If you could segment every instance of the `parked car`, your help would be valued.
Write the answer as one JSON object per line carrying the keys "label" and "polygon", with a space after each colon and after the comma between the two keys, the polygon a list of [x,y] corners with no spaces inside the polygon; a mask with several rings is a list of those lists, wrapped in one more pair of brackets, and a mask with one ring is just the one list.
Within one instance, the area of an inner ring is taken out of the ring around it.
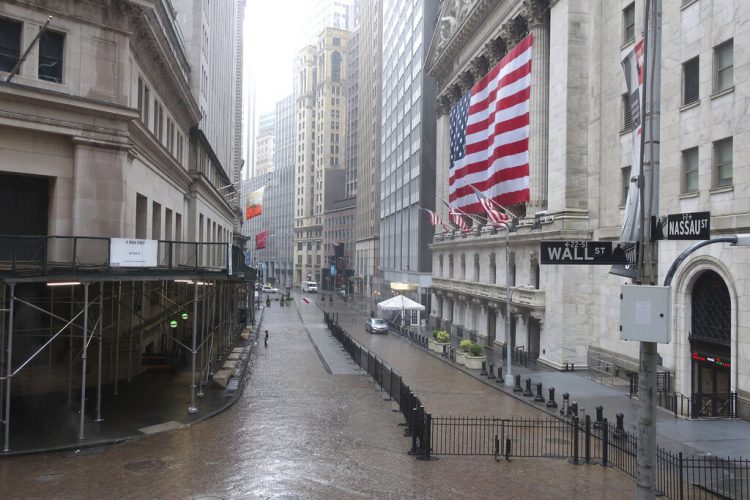
{"label": "parked car", "polygon": [[378,318],[368,318],[365,325],[365,330],[370,333],[388,333],[388,326],[384,319]]}
{"label": "parked car", "polygon": [[278,288],[271,287],[270,285],[265,285],[262,287],[262,291],[265,293],[278,293]]}

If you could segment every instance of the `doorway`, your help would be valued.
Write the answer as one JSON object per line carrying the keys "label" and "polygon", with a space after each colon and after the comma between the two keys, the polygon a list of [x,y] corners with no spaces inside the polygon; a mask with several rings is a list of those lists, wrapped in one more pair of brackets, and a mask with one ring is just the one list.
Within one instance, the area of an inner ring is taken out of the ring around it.
{"label": "doorway", "polygon": [[691,300],[691,330],[689,334],[691,353],[691,388],[694,417],[730,416],[734,412],[731,391],[731,303],[729,292],[723,279],[716,272],[708,270],[700,274],[694,285]]}
{"label": "doorway", "polygon": [[487,317],[487,322],[488,326],[487,331],[487,345],[493,346],[496,338],[496,326],[497,317],[495,309],[488,308]]}
{"label": "doorway", "polygon": [[538,319],[531,317],[529,319],[528,344],[529,342],[528,352],[530,361],[534,361],[538,359],[540,352],[540,323]]}

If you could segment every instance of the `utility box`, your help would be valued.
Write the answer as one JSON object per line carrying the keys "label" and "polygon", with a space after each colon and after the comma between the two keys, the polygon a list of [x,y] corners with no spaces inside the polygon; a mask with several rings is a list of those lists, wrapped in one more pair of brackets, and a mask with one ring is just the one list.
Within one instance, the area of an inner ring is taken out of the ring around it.
{"label": "utility box", "polygon": [[622,285],[620,296],[620,340],[671,343],[671,287],[632,285]]}

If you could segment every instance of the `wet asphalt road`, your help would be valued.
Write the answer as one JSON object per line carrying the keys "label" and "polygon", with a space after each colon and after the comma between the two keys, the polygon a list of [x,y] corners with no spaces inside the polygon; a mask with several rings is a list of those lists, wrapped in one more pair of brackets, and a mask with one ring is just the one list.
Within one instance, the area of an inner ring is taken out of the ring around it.
{"label": "wet asphalt road", "polygon": [[[603,498],[633,498],[636,485],[621,472],[596,466],[574,466],[561,459],[521,459],[497,463],[490,457],[445,456],[431,462],[418,461],[406,454],[411,440],[402,436],[401,417],[370,381],[353,367],[344,353],[321,337],[322,315],[317,304],[297,300],[293,308],[279,308],[277,302],[264,313],[263,328],[271,331],[269,347],[257,346],[251,359],[245,391],[232,407],[211,419],[183,429],[147,437],[119,445],[83,450],[78,453],[50,453],[0,459],[0,498],[334,498]],[[536,410],[463,374],[395,336],[371,336],[365,333],[355,315],[344,312],[341,320],[358,339],[394,367],[435,415],[541,416]]]}

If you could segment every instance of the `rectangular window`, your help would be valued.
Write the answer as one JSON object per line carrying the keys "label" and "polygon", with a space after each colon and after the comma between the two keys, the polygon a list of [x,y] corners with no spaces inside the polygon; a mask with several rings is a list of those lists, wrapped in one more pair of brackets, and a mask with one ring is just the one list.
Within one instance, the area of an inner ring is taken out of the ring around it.
{"label": "rectangular window", "polygon": [[684,63],[683,64],[683,105],[687,105],[699,101],[699,57],[696,57]]}
{"label": "rectangular window", "polygon": [[63,59],[64,35],[60,33],[49,31],[45,31],[40,38],[39,43],[39,52],[38,75],[39,79],[58,83],[62,83],[63,71]]}
{"label": "rectangular window", "polygon": [[148,86],[144,85],[143,96],[143,107],[141,111],[141,118],[145,126],[148,128],[150,127],[150,90]]}
{"label": "rectangular window", "polygon": [[157,240],[161,239],[161,224],[162,220],[161,215],[161,204],[153,201],[152,208],[152,239]]}
{"label": "rectangular window", "polygon": [[11,72],[19,60],[20,54],[20,50],[22,23],[0,18],[0,71]]}
{"label": "rectangular window", "polygon": [[626,166],[621,168],[621,205],[625,205],[627,201],[627,198],[631,181],[630,182],[631,174],[631,166]]}
{"label": "rectangular window", "polygon": [[715,173],[714,175],[715,181],[714,186],[719,187],[732,185],[733,177],[732,167],[733,159],[733,154],[732,150],[733,144],[733,138],[729,138],[714,142],[713,147]]}
{"label": "rectangular window", "polygon": [[623,10],[623,43],[626,44],[634,41],[635,37],[635,3],[632,3]]}
{"label": "rectangular window", "polygon": [[698,155],[699,149],[696,147],[682,151],[682,166],[683,174],[682,193],[693,193],[699,191],[698,174]]}
{"label": "rectangular window", "polygon": [[714,48],[714,65],[715,69],[714,82],[714,92],[720,92],[730,88],[734,85],[733,78],[733,40],[729,40]]}
{"label": "rectangular window", "polygon": [[175,228],[174,237],[175,241],[182,241],[182,216],[180,213],[176,213],[175,216]]}
{"label": "rectangular window", "polygon": [[146,197],[139,194],[136,195],[136,229],[135,238],[140,239],[147,239],[147,223],[148,201]]}
{"label": "rectangular window", "polygon": [[632,120],[632,111],[629,97],[628,93],[624,93],[621,98],[622,116],[622,131],[625,132],[632,130],[633,125]]}
{"label": "rectangular window", "polygon": [[182,134],[178,133],[177,136],[177,148],[176,157],[178,162],[182,164],[183,158],[183,138]]}

